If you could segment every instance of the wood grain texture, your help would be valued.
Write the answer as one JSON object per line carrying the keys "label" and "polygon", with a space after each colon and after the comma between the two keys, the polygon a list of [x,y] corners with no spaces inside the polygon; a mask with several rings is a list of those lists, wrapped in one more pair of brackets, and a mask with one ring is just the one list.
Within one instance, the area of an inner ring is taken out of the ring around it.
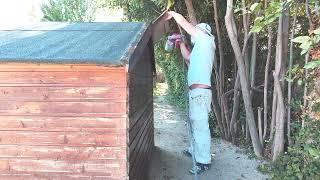
{"label": "wood grain texture", "polygon": [[125,75],[123,72],[111,71],[102,72],[96,71],[98,72],[90,71],[67,71],[65,72],[0,72],[0,80],[2,84],[52,84],[50,85],[59,84],[64,84],[85,85],[90,84],[91,86],[96,85],[105,85],[110,87],[116,87],[122,85],[123,81],[125,81]]}
{"label": "wood grain texture", "polygon": [[46,160],[62,160],[71,161],[96,160],[117,159],[126,159],[126,147],[84,147],[62,146],[38,146],[32,145],[26,146],[28,145],[0,145],[0,159],[15,159],[17,156],[20,159],[26,159],[35,160],[39,159]]}
{"label": "wood grain texture", "polygon": [[127,75],[124,67],[107,67],[92,65],[63,65],[41,64],[23,64],[1,63],[0,68],[0,179],[116,179],[125,179],[127,172],[126,124],[127,120]]}
{"label": "wood grain texture", "polygon": [[11,173],[10,174],[6,173],[1,174],[0,172],[0,179],[7,180],[51,180],[89,180],[87,179],[94,180],[123,180],[127,178],[125,177],[117,177],[103,176],[99,176],[91,175],[93,176],[85,175],[63,175],[60,173],[52,173],[48,174],[44,173],[38,174],[40,173],[30,174],[32,173],[27,174],[23,174],[21,173],[17,174]]}
{"label": "wood grain texture", "polygon": [[39,129],[50,130],[60,129],[66,131],[76,131],[74,130],[88,131],[91,129],[102,129],[106,128],[125,129],[126,127],[126,118],[112,117],[58,117],[54,117],[46,116],[48,117],[34,116],[29,117],[23,116],[0,116],[0,130],[9,130],[13,129],[20,130],[35,130]]}
{"label": "wood grain texture", "polygon": [[109,131],[101,132],[45,132],[27,131],[23,132],[17,131],[2,131],[0,135],[0,145],[7,145],[11,144],[16,145],[48,145],[61,146],[65,145],[76,146],[82,146],[105,147],[112,146],[110,147],[117,146],[124,146],[126,142],[122,137],[125,136],[124,130],[109,129]]}
{"label": "wood grain texture", "polygon": [[111,100],[115,101],[118,100],[125,99],[126,95],[125,91],[123,91],[123,87],[114,87],[107,85],[103,87],[18,87],[20,88],[14,87],[0,87],[0,101],[61,101],[102,101]]}
{"label": "wood grain texture", "polygon": [[147,150],[152,150],[154,145],[153,134],[154,129],[153,124],[153,76],[154,71],[152,42],[150,41],[147,46],[143,49],[137,49],[133,55],[134,59],[130,61],[129,72],[129,141],[129,175],[130,179],[137,180],[142,180],[146,179],[146,175],[148,171],[148,161],[151,155]]}

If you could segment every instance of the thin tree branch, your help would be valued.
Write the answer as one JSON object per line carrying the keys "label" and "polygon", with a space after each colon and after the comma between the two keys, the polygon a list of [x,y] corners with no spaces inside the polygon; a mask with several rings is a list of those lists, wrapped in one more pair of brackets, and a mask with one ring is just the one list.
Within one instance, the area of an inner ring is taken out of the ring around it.
{"label": "thin tree branch", "polygon": [[[289,71],[288,78],[290,79],[292,78],[292,74],[290,70],[292,69],[293,59],[293,39],[295,35],[295,33],[297,17],[298,3],[296,2],[294,18],[293,17],[293,22],[291,35],[289,55]],[[291,107],[292,89],[292,85],[291,81],[288,81],[288,102],[287,119],[287,136],[289,145],[293,144],[292,143],[291,134]]]}

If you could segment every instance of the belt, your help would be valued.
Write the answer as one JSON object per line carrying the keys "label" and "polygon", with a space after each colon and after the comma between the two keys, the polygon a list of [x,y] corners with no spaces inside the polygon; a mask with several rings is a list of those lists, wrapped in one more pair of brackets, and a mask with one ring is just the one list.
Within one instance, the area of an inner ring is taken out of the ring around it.
{"label": "belt", "polygon": [[206,89],[211,89],[211,87],[207,85],[201,84],[193,84],[189,86],[189,89],[192,90],[197,88]]}

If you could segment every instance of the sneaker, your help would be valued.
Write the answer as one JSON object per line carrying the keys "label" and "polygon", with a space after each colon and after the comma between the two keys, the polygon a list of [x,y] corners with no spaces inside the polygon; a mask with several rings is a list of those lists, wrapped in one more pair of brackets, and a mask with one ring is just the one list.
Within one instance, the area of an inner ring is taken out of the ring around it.
{"label": "sneaker", "polygon": [[200,174],[210,169],[210,164],[207,164],[197,163],[195,167],[194,167],[190,170],[188,171],[192,174],[196,174],[194,173]]}
{"label": "sneaker", "polygon": [[188,150],[183,150],[182,153],[186,156],[192,158],[192,155],[190,151]]}

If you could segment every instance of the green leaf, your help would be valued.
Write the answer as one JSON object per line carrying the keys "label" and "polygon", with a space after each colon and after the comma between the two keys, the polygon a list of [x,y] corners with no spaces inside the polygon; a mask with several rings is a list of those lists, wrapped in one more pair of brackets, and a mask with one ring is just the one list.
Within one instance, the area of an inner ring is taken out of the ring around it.
{"label": "green leaf", "polygon": [[286,81],[291,83],[294,82],[294,79],[291,79],[287,77],[285,77],[285,79]]}
{"label": "green leaf", "polygon": [[301,55],[302,55],[308,52],[312,45],[312,42],[310,41],[306,41],[308,42],[304,42],[299,46],[302,50]]}
{"label": "green leaf", "polygon": [[320,153],[319,151],[313,148],[309,148],[308,150],[310,155],[315,157],[319,157]]}
{"label": "green leaf", "polygon": [[255,18],[254,22],[255,20],[255,23],[260,22],[264,19],[261,15],[260,17]]}
{"label": "green leaf", "polygon": [[304,43],[308,41],[311,41],[311,38],[308,36],[299,36],[295,38],[292,40],[292,41],[296,43]]}
{"label": "green leaf", "polygon": [[313,61],[308,63],[303,67],[306,69],[312,69],[319,68],[320,66],[320,60],[318,61]]}
{"label": "green leaf", "polygon": [[320,35],[320,28],[319,28],[315,30],[314,29],[314,34]]}
{"label": "green leaf", "polygon": [[250,10],[250,11],[255,12],[260,9],[261,4],[259,3],[255,3],[251,5]]}
{"label": "green leaf", "polygon": [[276,13],[275,15],[269,16],[266,18],[266,22],[264,23],[269,24],[270,24],[274,22],[280,15],[280,14],[277,15]]}
{"label": "green leaf", "polygon": [[240,8],[236,8],[235,10],[234,8],[234,12],[235,14],[241,11],[241,9]]}
{"label": "green leaf", "polygon": [[303,82],[302,79],[299,79],[297,82],[299,86],[301,86]]}
{"label": "green leaf", "polygon": [[168,0],[167,3],[166,11],[167,10],[169,10],[174,4],[175,3],[174,0]]}
{"label": "green leaf", "polygon": [[320,42],[320,35],[317,35],[313,37],[313,43],[316,44]]}
{"label": "green leaf", "polygon": [[303,55],[307,53],[308,51],[308,49],[303,49],[300,54]]}
{"label": "green leaf", "polygon": [[258,33],[259,32],[263,29],[263,26],[255,25],[254,25],[250,31],[254,33]]}

